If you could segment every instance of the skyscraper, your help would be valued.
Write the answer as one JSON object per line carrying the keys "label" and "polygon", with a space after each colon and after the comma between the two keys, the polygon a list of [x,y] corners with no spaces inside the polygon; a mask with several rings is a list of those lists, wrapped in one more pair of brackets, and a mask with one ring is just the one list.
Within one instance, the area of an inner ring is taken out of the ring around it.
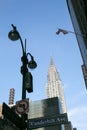
{"label": "skyscraper", "polygon": [[74,29],[78,43],[79,47],[82,57],[84,63],[86,67],[87,70],[87,0],[76,0],[78,1],[74,0],[66,0],[70,16]]}
{"label": "skyscraper", "polygon": [[[51,119],[63,113],[67,113],[66,111],[66,107],[64,95],[62,84],[59,74],[57,71],[56,66],[55,66],[52,58],[51,57],[49,68],[48,67],[47,83],[46,87],[47,99],[36,101],[30,101],[29,109],[29,113],[28,115],[31,128],[32,127],[34,127],[35,121],[36,118],[37,120],[38,118],[39,122],[37,122],[38,125],[39,123],[40,122],[44,123],[43,122],[43,120],[41,121],[39,120],[42,119],[46,119],[47,118]],[[38,128],[38,129],[43,130],[58,130],[56,129],[61,130],[64,128],[64,130],[66,130],[65,127],[65,125],[53,125],[49,126],[48,124],[48,127],[44,127],[44,125],[42,128]],[[69,130],[71,130],[70,128]]]}
{"label": "skyscraper", "polygon": [[57,70],[52,58],[51,57],[50,64],[48,70],[47,81],[46,88],[47,98],[58,97],[62,110],[62,113],[66,113],[66,105],[64,95],[64,93],[61,80],[58,72],[57,71]]}
{"label": "skyscraper", "polygon": [[79,48],[83,61],[82,69],[85,82],[86,86],[87,89],[87,0],[66,0],[68,9],[69,11],[70,17],[73,25],[77,40]]}

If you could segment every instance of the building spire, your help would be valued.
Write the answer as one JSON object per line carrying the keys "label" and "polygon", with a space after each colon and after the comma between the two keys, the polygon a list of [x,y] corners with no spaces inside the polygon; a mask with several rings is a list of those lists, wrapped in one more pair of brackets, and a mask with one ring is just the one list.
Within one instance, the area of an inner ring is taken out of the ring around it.
{"label": "building spire", "polygon": [[59,73],[58,73],[55,65],[51,56],[50,63],[48,70],[47,79],[47,83],[46,88],[47,98],[58,97],[61,103],[61,105],[63,113],[67,112],[66,111],[66,107],[64,95],[62,84],[61,80],[60,79]]}
{"label": "building spire", "polygon": [[50,65],[54,65],[54,63],[52,57],[51,57],[50,61]]}

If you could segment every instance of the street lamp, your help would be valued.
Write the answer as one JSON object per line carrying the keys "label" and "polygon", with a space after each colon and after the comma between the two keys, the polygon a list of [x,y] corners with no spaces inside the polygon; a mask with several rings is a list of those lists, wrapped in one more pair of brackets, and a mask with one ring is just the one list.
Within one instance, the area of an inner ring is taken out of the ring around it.
{"label": "street lamp", "polygon": [[[21,73],[23,77],[22,84],[22,100],[25,99],[26,99],[26,91],[27,89],[28,93],[33,92],[33,78],[31,73],[29,72],[28,67],[31,69],[35,69],[37,66],[36,62],[34,61],[34,57],[28,52],[27,54],[26,51],[26,38],[25,41],[25,45],[24,45],[21,37],[18,31],[17,30],[16,25],[15,27],[12,23],[13,30],[11,30],[8,34],[9,39],[13,41],[20,40],[21,45],[22,49],[22,52],[23,54],[21,58],[22,64],[21,69]],[[28,118],[27,119],[27,114],[23,114],[22,117],[22,122],[24,123]],[[26,123],[23,127],[22,125],[22,130],[25,130],[26,126]],[[31,59],[29,62],[28,59],[28,54],[31,58]]]}
{"label": "street lamp", "polygon": [[[36,61],[35,63],[34,58],[30,53],[26,53],[26,38],[25,41],[25,45],[24,45],[21,37],[18,31],[17,30],[16,25],[15,27],[12,23],[11,25],[13,29],[14,30],[11,30],[8,34],[9,39],[13,41],[20,40],[21,45],[22,49],[23,55],[21,58],[22,63],[21,70],[21,74],[23,75],[22,88],[22,99],[26,99],[26,89],[29,93],[32,92],[33,92],[33,85],[32,87],[33,80],[32,82],[33,79],[32,74],[28,71],[28,67],[31,69],[35,69],[37,66]],[[29,62],[28,59],[28,54],[31,58],[31,59]]]}

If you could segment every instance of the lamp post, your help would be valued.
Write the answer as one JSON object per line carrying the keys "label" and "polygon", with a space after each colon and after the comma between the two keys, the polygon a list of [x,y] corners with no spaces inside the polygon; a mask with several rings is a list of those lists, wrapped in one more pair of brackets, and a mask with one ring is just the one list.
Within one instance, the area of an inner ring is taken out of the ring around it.
{"label": "lamp post", "polygon": [[[31,73],[29,72],[28,67],[31,69],[33,69],[37,67],[37,65],[35,61],[34,62],[34,57],[28,52],[27,54],[26,51],[26,38],[25,40],[25,44],[23,44],[23,42],[19,32],[17,30],[16,26],[15,26],[12,24],[13,31],[12,29],[8,34],[9,39],[13,41],[20,40],[21,45],[22,49],[22,52],[23,54],[21,58],[22,64],[21,69],[21,73],[23,78],[22,83],[22,99],[26,99],[26,91],[27,89],[28,93],[33,92],[33,78]],[[26,114],[22,115],[22,118],[24,122],[25,120],[25,115]],[[29,62],[28,59],[28,55],[29,55],[31,59]],[[25,128],[22,129],[25,130]]]}

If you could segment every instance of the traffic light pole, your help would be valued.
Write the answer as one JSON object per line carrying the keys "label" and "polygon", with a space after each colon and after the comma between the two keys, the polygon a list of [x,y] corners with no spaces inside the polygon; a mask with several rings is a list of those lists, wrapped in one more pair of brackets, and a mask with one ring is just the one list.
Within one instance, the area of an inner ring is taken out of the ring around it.
{"label": "traffic light pole", "polygon": [[25,75],[28,71],[27,64],[28,64],[28,60],[26,54],[27,53],[23,53],[23,55],[21,59],[22,63],[21,70],[21,74],[23,75],[22,88],[22,99],[26,99],[26,94],[25,81]]}
{"label": "traffic light pole", "polygon": [[[23,56],[21,58],[22,64],[21,69],[21,73],[23,77],[22,82],[22,100],[25,99],[26,99],[26,92],[25,83],[25,79],[26,77],[25,76],[28,71],[27,65],[28,63],[27,55],[26,52],[23,52]],[[21,117],[22,117],[22,121],[25,122],[27,121],[25,120],[29,120],[28,119],[27,115],[28,116],[27,114],[23,114]],[[22,129],[22,130],[26,130],[25,129],[26,126],[23,126]],[[26,125],[26,124],[25,123],[25,125]]]}
{"label": "traffic light pole", "polygon": [[[25,42],[25,47],[23,44],[22,38],[21,37],[15,26],[12,24],[13,30],[9,32],[8,37],[11,39],[9,40],[15,41],[16,40],[20,40],[21,45],[23,54],[21,58],[22,64],[21,69],[21,73],[23,77],[22,78],[22,100],[25,99],[26,99],[26,90],[29,92],[33,92],[32,85],[32,76],[30,72],[28,72],[28,67],[31,69],[33,69],[37,67],[37,66],[36,62],[35,62],[33,57],[30,53],[26,53],[26,39]],[[28,114],[25,113],[21,115],[22,119],[22,121],[21,126],[23,123],[22,130],[25,130],[26,126],[26,122],[28,119]],[[29,61],[28,63],[28,57],[27,59],[28,54],[30,55],[31,59],[30,63]],[[28,81],[28,83],[26,83],[26,78]],[[27,73],[27,77],[26,75]],[[29,85],[26,85],[27,84]]]}

